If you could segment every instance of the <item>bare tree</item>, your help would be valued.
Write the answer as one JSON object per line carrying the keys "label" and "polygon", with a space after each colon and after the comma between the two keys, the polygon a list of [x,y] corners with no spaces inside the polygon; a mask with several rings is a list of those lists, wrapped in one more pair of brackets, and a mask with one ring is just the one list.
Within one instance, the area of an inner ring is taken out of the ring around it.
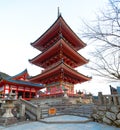
{"label": "bare tree", "polygon": [[120,80],[120,0],[109,0],[108,2],[108,6],[106,6],[106,10],[102,11],[101,11],[100,15],[97,15],[97,19],[91,24],[93,24],[92,26],[84,22],[86,29],[83,33],[82,31],[83,36],[90,39],[91,42],[91,39],[94,45],[94,43],[96,44],[96,48],[94,50],[91,54],[92,54],[91,62],[89,66],[88,67],[93,70],[95,70],[97,75],[108,79],[112,81],[116,81]]}

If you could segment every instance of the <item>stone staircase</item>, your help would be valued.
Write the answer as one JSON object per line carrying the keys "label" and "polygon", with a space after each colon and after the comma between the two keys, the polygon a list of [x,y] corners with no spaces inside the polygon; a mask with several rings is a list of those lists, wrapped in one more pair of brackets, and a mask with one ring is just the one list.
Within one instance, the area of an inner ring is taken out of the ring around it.
{"label": "stone staircase", "polygon": [[47,108],[41,108],[41,112],[42,118],[45,118],[50,116],[48,113],[48,109],[52,107],[56,108],[57,111],[55,115],[53,116],[64,115],[74,115],[78,116],[89,117],[90,119],[92,112],[93,114],[93,111],[94,105],[90,104],[92,105],[67,105],[64,104],[60,105],[54,105],[50,106]]}
{"label": "stone staircase", "polygon": [[91,105],[73,105],[71,106],[63,106],[63,109],[58,110],[58,112],[62,114],[65,114],[68,115],[66,114],[71,115],[82,116],[87,117],[91,117],[91,115],[93,112],[93,106]]}
{"label": "stone staircase", "polygon": [[[25,107],[26,114],[30,119],[34,120],[38,120],[44,118],[50,117],[51,116],[66,115],[73,115],[87,117],[91,117],[91,115],[93,112],[94,105],[92,104],[87,105],[75,104],[65,104],[59,103],[59,104],[57,103],[52,105],[50,104],[46,104],[42,105],[38,104],[33,104],[35,103],[28,101],[24,101],[22,98],[21,102],[24,103]],[[56,114],[54,115],[49,115],[49,112],[48,112],[50,108],[55,108],[56,110]]]}

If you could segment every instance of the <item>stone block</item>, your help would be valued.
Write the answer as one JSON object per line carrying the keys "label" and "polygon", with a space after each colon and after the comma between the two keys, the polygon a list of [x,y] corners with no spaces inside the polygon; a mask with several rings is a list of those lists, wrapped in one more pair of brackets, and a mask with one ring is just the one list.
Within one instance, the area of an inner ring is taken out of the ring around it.
{"label": "stone block", "polygon": [[113,124],[112,123],[112,121],[106,117],[104,117],[103,120],[103,122],[109,125]]}
{"label": "stone block", "polygon": [[107,110],[106,106],[99,106],[98,109],[100,111],[106,111]]}
{"label": "stone block", "polygon": [[98,110],[97,107],[94,107],[93,109],[93,113],[97,113]]}
{"label": "stone block", "polygon": [[120,120],[117,120],[113,122],[115,123],[117,127],[120,127]]}
{"label": "stone block", "polygon": [[116,114],[111,112],[106,112],[106,115],[105,116],[109,119],[113,121],[117,120],[116,119]]}
{"label": "stone block", "polygon": [[117,119],[120,120],[120,113],[117,114]]}
{"label": "stone block", "polygon": [[116,106],[112,106],[110,110],[110,111],[114,113],[118,113],[119,112],[119,108]]}
{"label": "stone block", "polygon": [[102,118],[97,114],[92,114],[92,118],[96,120],[100,120]]}
{"label": "stone block", "polygon": [[14,124],[18,122],[16,118],[14,117],[6,117],[8,118],[4,117],[1,117],[0,120],[0,125],[6,126],[9,125]]}
{"label": "stone block", "polygon": [[97,111],[97,114],[102,117],[106,114],[105,113],[104,111]]}

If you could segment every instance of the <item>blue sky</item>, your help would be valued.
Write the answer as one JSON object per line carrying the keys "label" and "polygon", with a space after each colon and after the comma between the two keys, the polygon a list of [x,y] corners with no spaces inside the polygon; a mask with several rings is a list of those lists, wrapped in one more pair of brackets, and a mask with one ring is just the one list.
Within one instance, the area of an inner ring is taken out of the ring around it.
{"label": "blue sky", "polygon": [[[60,13],[61,11],[63,17],[68,24],[77,35],[81,38],[79,34],[79,30],[84,29],[82,26],[82,20],[84,20],[88,22],[88,23],[95,18],[95,14],[98,14],[98,10],[104,8],[106,4],[107,0],[53,0],[0,0],[0,71],[4,72],[10,75],[15,75],[27,68],[30,75],[35,75],[39,73],[40,73],[41,69],[29,63],[28,60],[31,59],[40,53],[29,44],[33,42],[45,32],[54,22],[57,18],[57,11],[58,5],[60,8]],[[80,89],[86,89],[86,91],[91,91],[92,93],[96,93],[102,89],[101,87],[97,88],[97,90],[95,86],[99,86],[97,85],[103,86],[101,82],[101,81],[97,83],[93,80],[85,84],[85,83],[80,85]],[[107,87],[105,88],[104,86],[104,92],[106,93],[109,91]],[[85,58],[89,58],[89,57],[86,50]],[[91,76],[91,74],[87,73],[83,71],[83,74],[86,74]],[[82,39],[85,42],[84,40]]]}

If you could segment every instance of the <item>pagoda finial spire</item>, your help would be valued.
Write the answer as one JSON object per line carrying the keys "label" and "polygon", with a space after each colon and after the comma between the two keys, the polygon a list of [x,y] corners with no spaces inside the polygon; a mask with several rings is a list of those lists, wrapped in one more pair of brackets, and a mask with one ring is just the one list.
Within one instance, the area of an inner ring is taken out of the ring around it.
{"label": "pagoda finial spire", "polygon": [[58,6],[58,18],[61,14]]}

